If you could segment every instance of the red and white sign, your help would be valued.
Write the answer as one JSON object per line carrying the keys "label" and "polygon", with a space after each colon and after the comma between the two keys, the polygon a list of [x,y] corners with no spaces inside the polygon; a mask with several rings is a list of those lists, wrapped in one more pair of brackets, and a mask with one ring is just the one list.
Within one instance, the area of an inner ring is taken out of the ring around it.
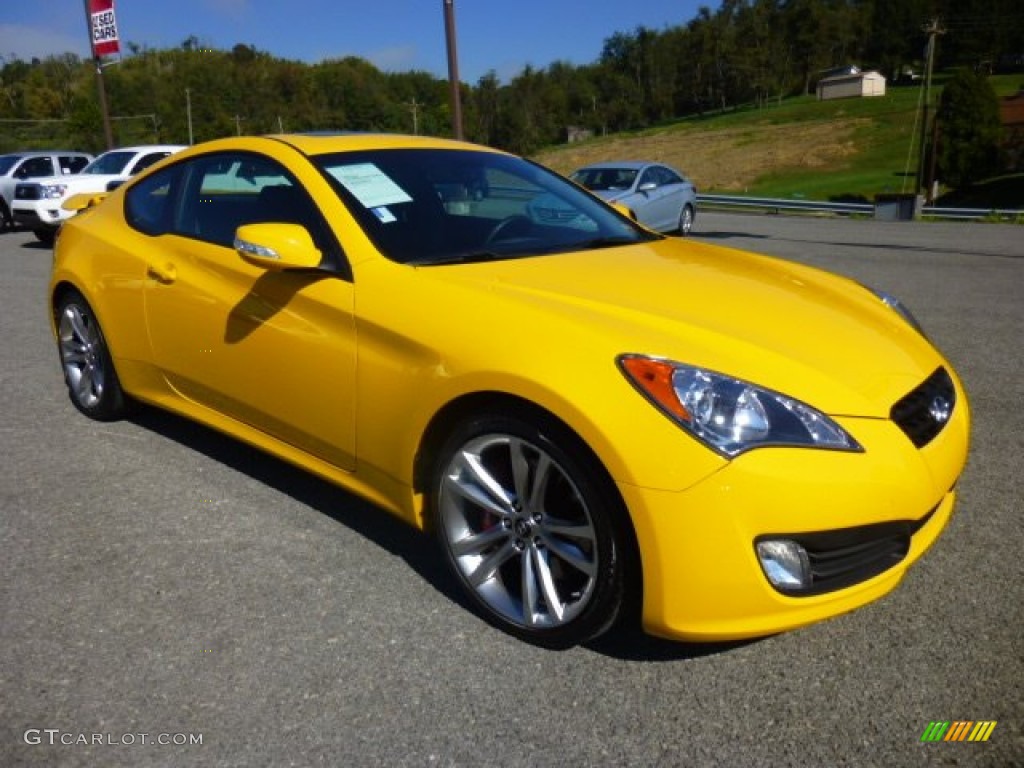
{"label": "red and white sign", "polygon": [[93,55],[97,58],[112,56],[119,54],[119,42],[114,9],[114,0],[88,0],[88,6],[90,18],[90,30]]}

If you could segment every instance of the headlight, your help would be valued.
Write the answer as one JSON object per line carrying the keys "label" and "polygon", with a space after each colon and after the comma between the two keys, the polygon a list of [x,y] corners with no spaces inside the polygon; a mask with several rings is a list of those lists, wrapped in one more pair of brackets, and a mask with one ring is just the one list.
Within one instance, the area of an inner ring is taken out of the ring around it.
{"label": "headlight", "polygon": [[831,418],[801,401],[747,382],[704,369],[666,360],[639,355],[623,355],[618,358],[619,367],[637,389],[683,428],[713,449],[728,457],[734,457],[745,451],[765,446],[796,446],[862,452],[862,447]]}
{"label": "headlight", "polygon": [[872,288],[868,286],[864,286],[889,307],[898,314],[912,327],[919,333],[927,338],[927,336],[922,327],[914,316],[906,306],[896,297],[884,291]]}
{"label": "headlight", "polygon": [[67,189],[67,185],[42,185],[41,190],[41,197],[44,199],[58,199],[62,197]]}

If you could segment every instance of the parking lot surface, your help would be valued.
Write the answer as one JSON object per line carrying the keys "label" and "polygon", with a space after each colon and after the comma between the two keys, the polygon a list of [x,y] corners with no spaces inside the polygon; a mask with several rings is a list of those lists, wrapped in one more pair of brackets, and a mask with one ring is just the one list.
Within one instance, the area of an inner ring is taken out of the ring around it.
{"label": "parking lot surface", "polygon": [[[0,766],[891,766],[1024,765],[1024,228],[1005,225],[902,223],[701,213],[694,239],[799,260],[837,271],[903,298],[964,378],[974,415],[973,445],[956,512],[946,532],[895,592],[862,610],[809,628],[748,643],[717,646],[677,645],[625,631],[567,652],[545,651],[507,637],[480,620],[461,602],[430,541],[348,494],[210,431],[152,410],[110,425],[91,422],[75,412],[64,392],[54,343],[47,328],[46,283],[51,256],[28,232],[0,233],[0,348],[3,354],[0,444]],[[988,742],[921,743],[932,721],[996,721]]]}

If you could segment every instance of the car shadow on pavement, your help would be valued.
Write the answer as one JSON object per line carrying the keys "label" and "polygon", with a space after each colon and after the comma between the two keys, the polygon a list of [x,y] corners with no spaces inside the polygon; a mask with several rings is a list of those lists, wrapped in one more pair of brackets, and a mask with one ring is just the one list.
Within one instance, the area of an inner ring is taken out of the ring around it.
{"label": "car shadow on pavement", "polygon": [[[393,555],[402,559],[423,579],[445,597],[469,613],[480,616],[444,564],[431,537],[416,530],[385,511],[331,483],[219,432],[157,408],[141,405],[134,408],[130,420],[137,425],[182,445],[276,490],[317,511],[363,536]],[[634,610],[603,636],[582,646],[593,652],[621,660],[675,661],[718,654],[752,642],[726,643],[680,643],[647,635],[640,630],[638,610]]]}
{"label": "car shadow on pavement", "polygon": [[660,638],[644,633],[639,624],[639,617],[631,617],[625,622],[621,622],[610,631],[585,645],[589,650],[602,655],[621,660],[655,662],[674,662],[716,655],[759,642],[766,638],[757,638],[739,641],[710,643],[689,643]]}
{"label": "car shadow on pavement", "polygon": [[702,230],[699,233],[695,231],[691,232],[691,237],[698,239],[710,239],[714,240],[718,239],[723,240],[737,238],[752,239],[772,239],[766,235],[753,234],[746,232],[712,231],[706,231]]}
{"label": "car shadow on pavement", "polygon": [[286,495],[362,535],[393,555],[401,558],[425,580],[451,601],[472,612],[471,604],[464,599],[458,585],[448,572],[436,551],[433,539],[418,531],[382,509],[309,472],[302,470],[233,438],[168,412],[150,406],[136,406],[130,417],[132,422],[214,460]]}

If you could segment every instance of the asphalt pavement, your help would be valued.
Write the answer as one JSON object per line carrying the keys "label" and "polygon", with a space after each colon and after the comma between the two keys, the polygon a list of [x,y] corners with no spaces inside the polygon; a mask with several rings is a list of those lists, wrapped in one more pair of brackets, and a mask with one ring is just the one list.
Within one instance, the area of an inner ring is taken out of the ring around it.
{"label": "asphalt pavement", "polygon": [[[892,594],[854,613],[790,633],[741,644],[695,647],[624,632],[566,652],[545,651],[512,639],[480,620],[462,601],[426,538],[346,493],[210,431],[148,409],[128,421],[99,425],[77,414],[66,397],[47,320],[46,287],[51,255],[26,232],[0,234],[0,457],[0,766],[829,766],[1024,765],[1024,375],[1024,226],[889,222],[702,213],[693,239],[796,259],[840,272],[903,298],[963,377],[974,409],[973,445],[954,519],[937,543]],[[923,743],[920,739],[932,721],[997,721],[987,743]]]}

